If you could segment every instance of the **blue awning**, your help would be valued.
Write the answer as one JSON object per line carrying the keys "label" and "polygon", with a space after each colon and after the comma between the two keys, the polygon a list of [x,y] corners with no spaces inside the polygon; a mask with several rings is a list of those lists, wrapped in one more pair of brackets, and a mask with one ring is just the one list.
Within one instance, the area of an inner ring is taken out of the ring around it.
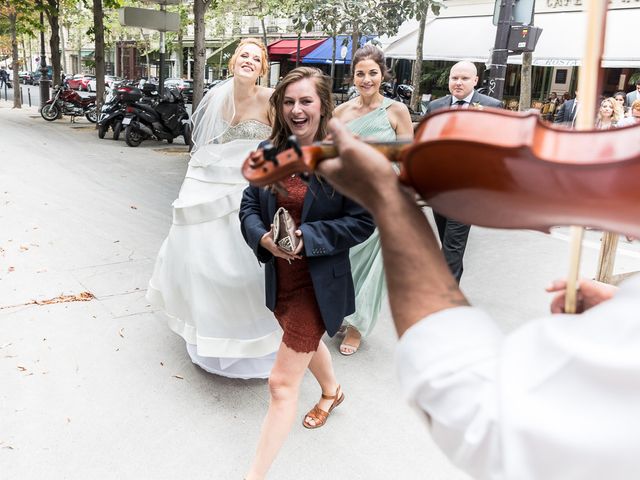
{"label": "blue awning", "polygon": [[[332,60],[333,38],[329,38],[302,59],[302,63],[321,64],[330,64]],[[336,36],[336,64],[350,64],[352,53],[352,40],[351,36],[343,35]],[[360,39],[360,47],[372,39],[376,38],[376,36],[362,36]]]}

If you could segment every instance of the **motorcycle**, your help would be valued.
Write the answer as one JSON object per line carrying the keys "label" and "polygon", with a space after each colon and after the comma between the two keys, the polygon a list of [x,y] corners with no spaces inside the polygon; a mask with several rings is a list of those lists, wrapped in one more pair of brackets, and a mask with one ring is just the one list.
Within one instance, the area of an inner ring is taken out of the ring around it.
{"label": "motorcycle", "polygon": [[122,121],[126,115],[126,110],[128,106],[138,102],[144,102],[152,105],[155,100],[154,95],[156,90],[155,85],[147,84],[143,87],[142,91],[138,88],[133,86],[120,84],[122,85],[112,89],[106,99],[104,104],[101,108],[101,112],[98,124],[98,138],[103,139],[110,127],[113,131],[113,139],[118,140],[123,126]]}
{"label": "motorcycle", "polygon": [[191,126],[188,114],[185,108],[184,99],[179,90],[171,88],[165,90],[162,100],[154,106],[138,102],[127,107],[127,114],[121,123],[125,126],[125,141],[131,147],[138,147],[145,139],[152,138],[158,140],[166,140],[171,144],[174,138],[183,135],[185,145],[191,145]]}
{"label": "motorcycle", "polygon": [[73,122],[76,116],[85,116],[87,120],[93,123],[97,123],[98,117],[95,101],[95,96],[85,97],[81,97],[76,91],[60,86],[56,86],[53,91],[53,98],[46,102],[41,111],[41,116],[47,121],[53,121],[65,114],[71,116]]}

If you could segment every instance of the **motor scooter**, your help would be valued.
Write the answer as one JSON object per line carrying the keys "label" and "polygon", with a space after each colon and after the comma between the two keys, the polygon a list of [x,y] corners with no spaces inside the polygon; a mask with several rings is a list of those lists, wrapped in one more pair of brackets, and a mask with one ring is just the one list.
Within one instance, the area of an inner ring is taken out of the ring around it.
{"label": "motor scooter", "polygon": [[191,124],[184,103],[184,98],[177,88],[165,89],[163,97],[156,105],[149,105],[141,102],[137,102],[127,107],[127,114],[122,121],[122,125],[125,126],[125,140],[130,147],[138,147],[145,139],[152,138],[158,140],[167,140],[168,143],[172,143],[174,138],[182,135],[186,145],[191,145]]}
{"label": "motor scooter", "polygon": [[102,107],[100,117],[98,123],[98,137],[103,140],[110,127],[113,131],[113,139],[118,140],[123,126],[122,121],[126,115],[126,110],[128,106],[138,102],[143,102],[151,105],[157,100],[156,87],[152,84],[145,84],[142,90],[134,86],[121,84],[121,85],[111,90]]}

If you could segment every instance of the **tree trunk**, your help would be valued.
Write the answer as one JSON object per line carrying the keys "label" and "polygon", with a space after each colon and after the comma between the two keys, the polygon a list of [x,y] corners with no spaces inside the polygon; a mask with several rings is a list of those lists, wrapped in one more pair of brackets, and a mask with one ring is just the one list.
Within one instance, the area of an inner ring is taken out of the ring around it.
{"label": "tree trunk", "polygon": [[82,31],[80,27],[78,27],[78,56],[77,67],[77,71],[74,72],[75,74],[82,73]]}
{"label": "tree trunk", "polygon": [[531,87],[532,65],[532,52],[526,52],[522,54],[521,83],[519,102],[519,111],[527,111],[531,106]]}
{"label": "tree trunk", "polygon": [[205,29],[205,12],[211,0],[195,0],[193,8],[194,16],[194,53],[193,82],[193,96],[192,111],[195,111],[203,96],[204,84],[204,71],[206,60]]}
{"label": "tree trunk", "polygon": [[177,41],[177,46],[178,44],[176,55],[176,61],[178,65],[178,71],[177,73],[179,78],[184,78],[185,73],[184,68],[184,58],[183,35],[183,31],[182,26],[178,32]]}
{"label": "tree trunk", "polygon": [[352,83],[353,83],[354,71],[355,66],[353,65],[353,61],[354,55],[356,51],[359,47],[359,42],[360,36],[357,25],[356,27],[355,25],[353,32],[352,33],[352,48],[350,62],[350,71],[352,79]]}
{"label": "tree trunk", "polygon": [[332,55],[331,68],[330,72],[332,89],[336,88],[335,87],[335,65],[337,46],[337,35],[334,33],[332,37],[333,42],[332,45]]}
{"label": "tree trunk", "polygon": [[13,77],[12,81],[14,90],[13,95],[14,100],[13,105],[14,108],[21,108],[21,100],[20,95],[21,89],[19,79],[19,58],[17,34],[17,29],[16,25],[17,21],[17,14],[14,12],[9,14],[11,36],[12,56],[12,61]]}
{"label": "tree trunk", "polygon": [[26,47],[24,35],[20,35],[20,41],[22,49],[22,58],[23,70],[28,70]]}
{"label": "tree trunk", "polygon": [[[260,17],[260,19],[263,35],[263,43],[266,47],[268,45],[268,41],[265,24],[264,17]],[[270,80],[270,72],[268,72],[266,76],[264,78],[266,87],[271,87]]]}
{"label": "tree trunk", "polygon": [[299,65],[300,61],[301,33],[303,32],[299,31],[298,30],[297,40],[296,59],[296,69]]}
{"label": "tree trunk", "polygon": [[421,84],[423,60],[423,43],[427,17],[425,12],[420,20],[418,32],[418,36],[416,48],[416,58],[412,74],[412,80],[411,82],[414,88],[410,102],[410,107],[413,112],[420,113],[419,107],[421,99]]}
{"label": "tree trunk", "polygon": [[104,17],[102,0],[93,0],[94,33],[95,37],[95,49],[94,54],[96,82],[96,108],[99,113],[101,106],[104,94],[105,86],[104,78],[105,74],[104,55]]}
{"label": "tree trunk", "polygon": [[61,81],[60,43],[60,38],[59,34],[60,30],[59,19],[59,0],[47,0],[46,14],[50,27],[50,39],[51,63],[53,70],[52,86],[60,85]]}
{"label": "tree trunk", "polygon": [[31,36],[28,37],[29,51],[29,71],[32,72],[33,72],[33,65],[32,44],[32,40]]}
{"label": "tree trunk", "polygon": [[[65,43],[64,24],[60,29],[60,40],[62,59],[62,63],[61,67],[63,72],[66,74],[68,74]],[[68,32],[68,27],[67,30]]]}

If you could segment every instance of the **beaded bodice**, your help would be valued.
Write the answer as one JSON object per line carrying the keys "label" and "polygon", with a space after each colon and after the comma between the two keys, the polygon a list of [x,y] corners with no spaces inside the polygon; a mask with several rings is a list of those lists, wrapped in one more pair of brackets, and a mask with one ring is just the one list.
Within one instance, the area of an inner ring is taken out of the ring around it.
{"label": "beaded bodice", "polygon": [[257,120],[246,120],[231,126],[220,136],[220,143],[226,143],[234,140],[241,139],[249,140],[250,139],[263,140],[269,138],[271,131],[271,127]]}

